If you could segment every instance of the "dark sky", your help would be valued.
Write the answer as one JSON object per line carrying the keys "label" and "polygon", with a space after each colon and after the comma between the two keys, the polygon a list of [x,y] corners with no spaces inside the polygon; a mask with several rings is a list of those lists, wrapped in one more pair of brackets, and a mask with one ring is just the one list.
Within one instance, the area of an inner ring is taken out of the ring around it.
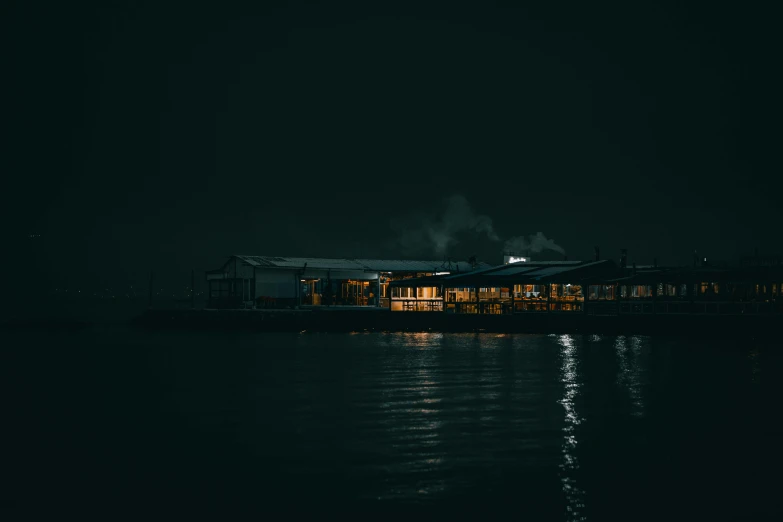
{"label": "dark sky", "polygon": [[188,278],[190,270],[215,268],[231,253],[355,257],[439,257],[398,247],[399,221],[414,226],[421,215],[437,221],[447,196],[463,195],[476,213],[491,218],[500,242],[466,231],[448,253],[458,259],[474,253],[488,262],[500,262],[503,239],[542,232],[574,258],[591,258],[594,244],[609,258],[625,247],[636,262],[688,263],[694,248],[715,259],[733,260],[757,247],[765,254],[780,253],[781,192],[779,47],[772,13],[738,4],[634,2],[540,2],[528,7],[510,7],[522,2],[459,4],[369,2],[337,7],[304,2],[257,2],[254,8],[226,3],[101,1],[97,2],[18,2],[2,7],[4,110],[3,232],[14,250],[33,254],[42,278],[74,284],[143,282],[152,267],[165,278]]}

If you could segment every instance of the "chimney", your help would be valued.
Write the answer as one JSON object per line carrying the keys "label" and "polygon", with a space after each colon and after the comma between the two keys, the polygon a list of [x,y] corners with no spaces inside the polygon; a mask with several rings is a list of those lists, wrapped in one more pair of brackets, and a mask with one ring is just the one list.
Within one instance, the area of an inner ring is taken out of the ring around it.
{"label": "chimney", "polygon": [[563,259],[565,261],[569,260],[568,259],[568,256],[564,254]]}
{"label": "chimney", "polygon": [[635,261],[632,266],[633,266],[633,274],[636,275],[637,271],[636,264]]}
{"label": "chimney", "polygon": [[627,249],[621,249],[620,264],[620,268],[624,269],[627,268]]}
{"label": "chimney", "polygon": [[599,248],[600,247],[596,246],[594,248],[594,259],[595,261],[599,261],[600,259],[600,253]]}
{"label": "chimney", "polygon": [[653,267],[656,268],[657,268],[657,258],[654,258],[653,261]]}
{"label": "chimney", "polygon": [[698,256],[697,251],[698,250],[694,249],[693,256],[693,266],[695,269],[698,265]]}

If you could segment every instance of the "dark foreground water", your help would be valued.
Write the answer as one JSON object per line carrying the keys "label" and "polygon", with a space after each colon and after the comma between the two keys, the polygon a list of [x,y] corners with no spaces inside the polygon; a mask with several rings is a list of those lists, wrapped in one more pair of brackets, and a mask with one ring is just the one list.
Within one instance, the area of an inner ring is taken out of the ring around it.
{"label": "dark foreground water", "polygon": [[783,422],[783,358],[780,345],[635,337],[414,334],[203,334],[176,332],[148,333],[116,327],[98,327],[75,333],[2,333],[4,511],[16,517],[81,515],[109,520],[130,514],[146,516],[233,511],[288,518],[298,514],[368,520],[381,516],[449,519],[455,516],[536,520],[783,520]]}

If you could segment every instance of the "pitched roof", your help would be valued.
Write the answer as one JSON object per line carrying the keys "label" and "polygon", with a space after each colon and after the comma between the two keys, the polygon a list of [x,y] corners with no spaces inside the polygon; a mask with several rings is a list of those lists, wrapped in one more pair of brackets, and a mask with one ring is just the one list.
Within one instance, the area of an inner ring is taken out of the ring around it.
{"label": "pitched roof", "polygon": [[[465,261],[405,260],[363,259],[356,259],[357,262],[365,266],[366,269],[375,271],[394,272],[466,272],[472,270],[472,266]],[[476,268],[484,268],[492,266],[486,263],[479,262]]]}
{"label": "pitched roof", "polygon": [[[254,267],[301,268],[306,264],[309,269],[337,269],[390,272],[467,272],[472,270],[471,265],[465,261],[405,260],[364,259],[343,259],[299,257],[261,256],[237,255],[235,257]],[[492,266],[480,261],[476,268],[487,268]]]}
{"label": "pitched roof", "polygon": [[344,259],[315,258],[305,257],[289,257],[236,255],[237,258],[253,266],[258,267],[295,268],[301,268],[306,264],[308,268],[340,269],[361,270],[366,270],[365,266],[354,260]]}
{"label": "pitched roof", "polygon": [[[564,283],[569,282],[577,283],[587,278],[603,278],[617,273],[616,265],[608,260],[584,262],[580,261],[529,263],[516,263],[512,265],[503,265],[476,270],[470,272],[447,275],[436,279],[449,285],[460,286],[474,286],[491,287],[503,285],[528,283],[535,284],[542,282]],[[413,286],[420,281],[415,279],[392,282],[396,286]],[[426,282],[430,283],[435,282],[436,278],[427,278]]]}

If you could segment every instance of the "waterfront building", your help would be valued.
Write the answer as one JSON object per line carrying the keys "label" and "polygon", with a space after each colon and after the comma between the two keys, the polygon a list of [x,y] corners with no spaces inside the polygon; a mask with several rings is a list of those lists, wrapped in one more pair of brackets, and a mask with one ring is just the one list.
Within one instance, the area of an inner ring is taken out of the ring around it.
{"label": "waterfront building", "polygon": [[414,260],[340,259],[235,255],[230,257],[221,268],[205,273],[209,288],[207,308],[294,308],[349,307],[372,308],[394,312],[439,312],[449,314],[513,315],[518,314],[583,314],[592,316],[704,314],[711,315],[761,315],[783,312],[783,265],[775,263],[747,263],[734,267],[714,267],[699,258],[692,267],[628,266],[626,252],[622,253],[619,263],[598,259],[597,251],[592,261],[542,261],[506,256],[502,265],[493,266],[485,263]]}
{"label": "waterfront building", "polygon": [[362,259],[340,259],[295,257],[233,255],[220,268],[206,272],[208,287],[208,308],[284,308],[322,306],[390,307],[389,286],[393,280],[462,273],[488,267],[487,263],[475,263],[448,261]]}

